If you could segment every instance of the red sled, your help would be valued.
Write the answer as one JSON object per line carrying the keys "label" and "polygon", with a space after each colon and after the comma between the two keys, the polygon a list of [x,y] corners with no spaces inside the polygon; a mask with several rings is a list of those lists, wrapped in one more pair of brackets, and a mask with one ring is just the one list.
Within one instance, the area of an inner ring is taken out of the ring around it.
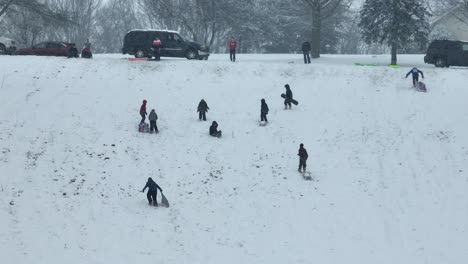
{"label": "red sled", "polygon": [[427,92],[426,85],[422,82],[418,82],[416,87],[419,92]]}
{"label": "red sled", "polygon": [[148,61],[148,58],[128,58],[128,61]]}

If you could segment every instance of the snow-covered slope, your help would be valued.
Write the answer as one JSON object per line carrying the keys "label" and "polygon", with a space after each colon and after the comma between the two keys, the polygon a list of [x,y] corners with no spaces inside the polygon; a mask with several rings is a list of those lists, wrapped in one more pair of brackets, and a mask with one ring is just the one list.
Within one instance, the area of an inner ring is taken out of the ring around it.
{"label": "snow-covered slope", "polygon": [[[129,62],[119,54],[87,60],[35,57],[0,57],[0,258],[2,263],[142,263],[153,261],[163,263],[466,263],[468,256],[468,110],[466,106],[468,75],[464,68],[439,69],[421,64],[422,56],[399,56],[400,69],[387,68],[388,56],[325,56],[309,65],[302,65],[300,55],[239,55],[237,64],[229,63],[226,55],[214,55],[207,61],[168,59],[159,62]],[[137,133],[141,99],[148,99],[148,109],[157,109],[160,134],[154,135]],[[148,176],[160,184],[171,204],[170,208],[149,208],[142,190]],[[416,92],[404,75],[415,64],[425,72],[428,94]],[[314,181],[304,181],[297,171],[297,148],[303,142],[309,153],[308,169],[312,172]],[[300,104],[285,112],[280,96],[287,82]],[[269,126],[259,128],[260,101],[263,97],[270,106]],[[203,97],[210,107],[207,123],[197,120],[196,106]],[[215,119],[223,133],[222,139],[208,137],[208,127]],[[353,66],[352,62],[375,63],[383,66],[371,67]]]}

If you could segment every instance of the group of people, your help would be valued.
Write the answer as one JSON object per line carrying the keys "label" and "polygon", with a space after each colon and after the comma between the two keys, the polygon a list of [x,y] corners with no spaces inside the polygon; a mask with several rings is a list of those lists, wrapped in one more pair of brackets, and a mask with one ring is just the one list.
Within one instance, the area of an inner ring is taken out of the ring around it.
{"label": "group of people", "polygon": [[[148,117],[150,124],[149,133],[153,133],[153,130],[155,133],[159,133],[159,131],[156,122],[158,118],[158,116],[155,111],[155,109],[152,109]],[[142,104],[140,108],[140,114],[141,118],[140,125],[145,123],[147,112],[146,108],[147,100],[143,100]]]}

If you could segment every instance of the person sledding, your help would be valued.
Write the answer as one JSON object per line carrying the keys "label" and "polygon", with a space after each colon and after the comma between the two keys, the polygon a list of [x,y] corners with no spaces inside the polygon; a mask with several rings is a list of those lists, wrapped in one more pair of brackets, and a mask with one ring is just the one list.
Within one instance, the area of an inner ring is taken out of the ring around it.
{"label": "person sledding", "polygon": [[147,197],[150,206],[151,205],[158,206],[157,199],[157,189],[158,191],[158,188],[161,193],[161,195],[163,191],[157,183],[156,184],[150,176],[145,186],[141,192],[144,192],[146,188],[148,188]]}
{"label": "person sledding", "polygon": [[209,132],[210,136],[217,137],[221,137],[222,132],[217,130],[218,126],[218,123],[215,121],[213,121],[211,127],[210,125]]}
{"label": "person sledding", "polygon": [[301,143],[298,151],[299,161],[299,166],[298,171],[304,173],[306,172],[306,162],[308,158],[308,154],[302,143]]}
{"label": "person sledding", "polygon": [[199,118],[200,122],[201,120],[206,121],[206,113],[208,112],[209,108],[205,100],[203,99],[200,100],[197,110],[199,113]]}
{"label": "person sledding", "polygon": [[413,86],[413,87],[418,88],[419,86],[419,75],[420,73],[422,77],[424,80],[424,75],[422,71],[416,68],[412,68],[406,75],[405,78],[406,78],[411,74],[412,74]]}

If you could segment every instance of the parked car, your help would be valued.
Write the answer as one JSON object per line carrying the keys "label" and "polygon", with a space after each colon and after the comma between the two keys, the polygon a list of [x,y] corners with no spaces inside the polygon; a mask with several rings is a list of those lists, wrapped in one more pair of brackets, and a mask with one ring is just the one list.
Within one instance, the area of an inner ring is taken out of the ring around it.
{"label": "parked car", "polygon": [[30,48],[25,48],[17,50],[15,54],[18,55],[27,55],[50,56],[54,56],[77,57],[79,55],[74,43],[47,41],[49,42],[43,42],[36,44]]}
{"label": "parked car", "polygon": [[425,63],[433,64],[437,67],[462,66],[468,66],[468,42],[461,41],[447,40],[434,40],[429,46],[427,50],[426,56],[424,58]]}
{"label": "parked car", "polygon": [[15,53],[16,49],[16,42],[13,40],[9,38],[4,37],[0,37],[0,55],[10,55]]}
{"label": "parked car", "polygon": [[184,40],[177,31],[161,30],[133,30],[128,32],[124,38],[124,43],[122,51],[123,54],[128,54],[133,55],[137,58],[149,57],[153,57],[152,42],[157,36],[161,41],[160,55],[164,57],[184,57],[190,60],[194,59],[207,60],[209,56],[209,48],[201,45],[197,43]]}

